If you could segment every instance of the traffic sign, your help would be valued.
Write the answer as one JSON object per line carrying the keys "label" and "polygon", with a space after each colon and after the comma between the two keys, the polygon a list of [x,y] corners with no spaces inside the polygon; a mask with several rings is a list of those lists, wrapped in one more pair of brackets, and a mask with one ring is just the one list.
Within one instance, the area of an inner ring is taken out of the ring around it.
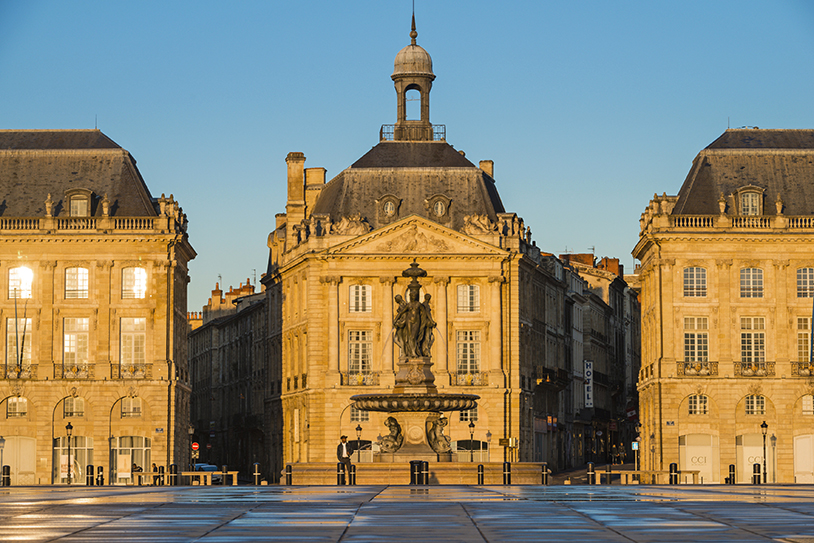
{"label": "traffic sign", "polygon": [[197,451],[199,449],[199,445],[197,442],[193,442],[191,446],[191,447],[193,451]]}
{"label": "traffic sign", "polygon": [[207,443],[207,449],[211,449],[212,448],[212,444],[211,443]]}

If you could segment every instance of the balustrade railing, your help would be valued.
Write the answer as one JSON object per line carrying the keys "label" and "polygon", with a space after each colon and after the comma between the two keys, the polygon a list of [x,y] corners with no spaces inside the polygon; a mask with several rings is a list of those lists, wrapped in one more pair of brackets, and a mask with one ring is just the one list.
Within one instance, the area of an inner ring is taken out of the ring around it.
{"label": "balustrade railing", "polygon": [[5,366],[5,370],[3,373],[5,379],[37,379],[37,365],[35,364],[25,363],[21,365],[10,364]]}
{"label": "balustrade railing", "polygon": [[670,226],[678,228],[711,228],[715,226],[715,217],[707,215],[700,216],[686,215],[679,215],[675,216],[670,216]]}
{"label": "balustrade railing", "polygon": [[702,362],[698,361],[690,361],[686,362],[677,362],[677,376],[691,376],[695,377],[718,376],[718,362],[712,362],[706,361]]}
{"label": "balustrade railing", "polygon": [[814,363],[808,362],[791,362],[791,376],[807,377],[814,376]]}
{"label": "balustrade railing", "polygon": [[39,225],[40,219],[36,218],[0,218],[0,230],[37,230],[41,227]]}
{"label": "balustrade railing", "polygon": [[351,386],[370,386],[379,384],[379,372],[343,372],[341,375],[341,379],[342,385]]}
{"label": "balustrade railing", "polygon": [[94,369],[93,364],[82,363],[80,364],[55,364],[54,369],[54,379],[94,379]]}
{"label": "balustrade railing", "polygon": [[57,219],[57,230],[93,230],[97,228],[97,219],[92,217],[72,217],[70,218],[61,218]]}
{"label": "balustrade railing", "polygon": [[751,377],[756,377],[775,376],[775,362],[734,362],[734,376]]}
{"label": "balustrade railing", "polygon": [[739,216],[735,217],[732,217],[732,226],[736,228],[753,228],[762,229],[771,228],[771,220],[769,217],[761,216]]}
{"label": "balustrade railing", "polygon": [[479,372],[477,373],[461,373],[453,374],[453,380],[452,384],[458,386],[488,386],[488,373],[484,372]]}
{"label": "balustrade railing", "polygon": [[152,364],[148,363],[142,363],[128,364],[113,364],[111,367],[111,377],[115,379],[152,379]]}

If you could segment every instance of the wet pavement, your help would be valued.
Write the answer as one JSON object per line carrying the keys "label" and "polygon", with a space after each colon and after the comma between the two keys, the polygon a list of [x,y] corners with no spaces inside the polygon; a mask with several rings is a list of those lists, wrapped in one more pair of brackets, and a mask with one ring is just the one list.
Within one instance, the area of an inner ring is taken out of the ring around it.
{"label": "wet pavement", "polygon": [[768,541],[814,543],[814,485],[730,486],[632,486],[478,486],[240,487],[26,487],[0,488],[0,541],[115,542],[355,542],[519,542],[523,541],[714,542]]}

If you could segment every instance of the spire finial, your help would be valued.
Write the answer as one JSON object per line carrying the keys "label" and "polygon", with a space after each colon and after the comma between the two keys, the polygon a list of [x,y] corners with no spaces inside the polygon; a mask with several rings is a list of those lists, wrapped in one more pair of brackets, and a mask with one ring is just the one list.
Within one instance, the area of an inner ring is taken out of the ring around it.
{"label": "spire finial", "polygon": [[411,40],[411,45],[416,45],[416,39],[418,34],[416,30],[415,19],[415,3],[413,0],[413,2],[412,25],[410,34]]}

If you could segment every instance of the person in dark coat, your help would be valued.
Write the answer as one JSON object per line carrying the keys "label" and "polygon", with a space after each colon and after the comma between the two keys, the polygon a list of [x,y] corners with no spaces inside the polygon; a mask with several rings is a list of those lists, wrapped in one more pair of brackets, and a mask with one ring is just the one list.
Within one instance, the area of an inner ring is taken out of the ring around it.
{"label": "person in dark coat", "polygon": [[354,451],[354,450],[351,444],[347,442],[347,436],[343,434],[340,438],[341,442],[337,447],[337,459],[342,464],[344,471],[346,484],[350,484],[350,476],[351,457]]}

